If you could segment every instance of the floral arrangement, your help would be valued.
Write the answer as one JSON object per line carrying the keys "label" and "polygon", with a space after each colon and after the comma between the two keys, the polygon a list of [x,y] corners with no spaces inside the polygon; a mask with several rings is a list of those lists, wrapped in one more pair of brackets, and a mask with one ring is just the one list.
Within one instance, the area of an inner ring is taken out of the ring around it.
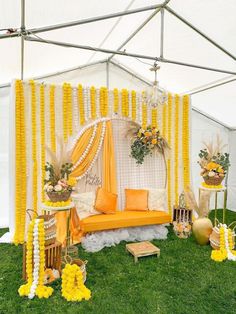
{"label": "floral arrangement", "polygon": [[174,221],[173,224],[173,229],[176,235],[180,238],[188,238],[190,236],[192,227],[191,224],[191,223],[185,221],[181,222]]}
{"label": "floral arrangement", "polygon": [[132,140],[131,147],[131,156],[135,159],[137,164],[141,164],[144,162],[144,158],[148,155],[152,155],[153,151],[155,150],[164,155],[167,150],[169,150],[169,146],[166,140],[160,135],[160,131],[155,127],[148,126],[145,128],[140,127],[137,123],[133,122],[132,122],[130,127],[127,133],[127,135],[131,135]]}
{"label": "floral arrangement", "polygon": [[[30,224],[28,231],[27,250],[26,261],[27,283],[19,287],[18,292],[20,296],[28,296],[29,299],[33,299],[36,295],[40,298],[47,298],[53,294],[53,288],[44,286],[45,266],[45,242],[44,219],[33,219]],[[33,263],[31,262],[33,257]]]}
{"label": "floral arrangement", "polygon": [[91,291],[84,285],[83,280],[83,275],[81,270],[79,266],[75,264],[71,265],[72,264],[66,264],[66,265],[62,272],[62,296],[68,301],[82,301],[83,299],[88,300],[91,298]]}
{"label": "floral arrangement", "polygon": [[234,244],[233,246],[232,230],[229,228],[228,228],[226,224],[221,224],[220,227],[219,231],[220,233],[220,249],[218,250],[212,250],[211,257],[212,260],[219,262],[221,262],[227,259],[232,261],[236,261],[236,252],[233,248]]}
{"label": "floral arrangement", "polygon": [[68,200],[73,189],[76,184],[76,179],[70,176],[72,169],[73,165],[70,161],[70,152],[68,149],[68,144],[64,144],[63,139],[58,139],[57,152],[58,153],[54,153],[50,148],[46,147],[47,152],[51,158],[51,162],[46,162],[45,168],[46,174],[46,179],[44,180],[45,186],[44,184],[44,189],[48,196],[52,202],[64,201]]}
{"label": "floral arrangement", "polygon": [[203,178],[205,182],[205,187],[211,186],[215,186],[222,187],[221,184],[227,172],[230,165],[229,157],[229,153],[222,153],[222,151],[225,146],[226,145],[222,145],[222,141],[217,136],[217,140],[215,146],[213,142],[208,143],[204,143],[205,147],[204,149],[200,150],[199,157],[200,158],[199,163],[202,169],[201,173],[200,173]]}

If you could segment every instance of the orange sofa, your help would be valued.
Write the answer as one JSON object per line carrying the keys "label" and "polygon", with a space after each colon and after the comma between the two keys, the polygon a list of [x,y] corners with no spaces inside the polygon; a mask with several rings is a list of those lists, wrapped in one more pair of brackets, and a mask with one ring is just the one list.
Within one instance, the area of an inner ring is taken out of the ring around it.
{"label": "orange sofa", "polygon": [[129,227],[142,226],[148,225],[170,223],[171,221],[171,217],[168,213],[161,211],[151,211],[118,211],[114,214],[103,214],[99,215],[91,216],[80,221],[80,227],[83,234],[90,232],[113,229]]}

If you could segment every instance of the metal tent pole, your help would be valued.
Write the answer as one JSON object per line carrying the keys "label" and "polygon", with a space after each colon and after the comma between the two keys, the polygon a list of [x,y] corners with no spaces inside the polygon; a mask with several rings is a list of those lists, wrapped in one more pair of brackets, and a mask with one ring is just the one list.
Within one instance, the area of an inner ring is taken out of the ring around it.
{"label": "metal tent pole", "polygon": [[236,75],[236,72],[220,69],[191,64],[186,63],[167,59],[159,57],[149,56],[133,53],[129,53],[125,51],[119,51],[102,48],[92,47],[90,46],[80,45],[69,43],[54,41],[50,40],[46,40],[29,36],[28,35],[25,39],[25,40],[44,43],[45,44],[51,44],[64,47],[76,48],[80,49],[96,51],[111,54],[120,55],[128,57],[132,57],[137,58],[150,60],[157,61],[165,63],[169,63],[179,65],[190,67],[207,70],[222,73],[231,74]]}
{"label": "metal tent pole", "polygon": [[209,67],[198,65],[186,63],[178,61],[166,59],[164,58],[158,58],[156,59],[160,62],[174,64],[182,66],[190,67],[200,69],[211,71],[222,73],[230,74],[235,75],[236,75],[236,72],[231,71],[227,70],[220,69]]}
{"label": "metal tent pole", "polygon": [[161,8],[161,30],[160,45],[160,57],[163,58],[164,56],[164,8]]}
{"label": "metal tent pole", "polygon": [[96,17],[88,18],[80,20],[64,23],[48,26],[30,29],[26,31],[29,33],[37,33],[50,31],[62,28],[70,27],[85,24],[96,22],[104,20],[128,15],[157,9],[163,7],[163,2],[162,4],[158,4],[140,8],[135,9],[131,10],[123,11]]}
{"label": "metal tent pole", "polygon": [[138,54],[132,53],[128,53],[124,51],[117,51],[108,49],[93,47],[84,45],[80,45],[69,43],[54,41],[50,40],[46,40],[38,38],[35,38],[30,36],[26,36],[25,39],[26,40],[28,41],[39,42],[46,44],[51,44],[64,47],[76,48],[80,49],[89,50],[106,53],[110,54],[115,53],[113,54],[121,55],[125,56],[151,60],[158,61],[158,59],[157,57],[149,56]]}
{"label": "metal tent pole", "polygon": [[[25,79],[24,78],[24,43],[25,45],[24,40],[24,36],[21,35],[21,80]],[[21,0],[21,34],[23,34],[25,30],[25,0]]]}
{"label": "metal tent pole", "polygon": [[228,51],[223,47],[221,46],[208,36],[206,34],[199,30],[199,29],[189,22],[184,18],[174,11],[174,10],[167,6],[165,6],[165,9],[178,19],[181,21],[196,32],[212,44],[220,50],[230,57],[234,60],[236,60],[236,57]]}

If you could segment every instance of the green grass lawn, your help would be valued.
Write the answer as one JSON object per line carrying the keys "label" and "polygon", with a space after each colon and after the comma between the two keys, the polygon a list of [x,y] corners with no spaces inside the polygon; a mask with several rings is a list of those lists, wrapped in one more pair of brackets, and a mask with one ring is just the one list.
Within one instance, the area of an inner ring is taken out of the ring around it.
{"label": "green grass lawn", "polygon": [[[86,286],[92,290],[92,299],[78,303],[68,302],[61,297],[60,290],[60,279],[52,285],[55,290],[51,298],[43,300],[36,298],[32,300],[19,297],[17,291],[22,282],[21,276],[22,266],[22,247],[0,243],[0,313],[18,314],[25,313],[93,313],[97,314],[110,313],[128,314],[137,313],[145,314],[158,313],[164,314],[181,313],[236,313],[236,263],[228,261],[219,264],[210,260],[211,246],[198,246],[192,237],[186,240],[177,239],[171,229],[167,240],[151,241],[161,249],[161,255],[159,259],[152,257],[143,258],[135,265],[132,257],[126,252],[124,242],[112,248],[106,248],[97,253],[87,253],[79,246],[79,257],[88,260],[88,276]],[[228,222],[236,220],[236,213],[228,212]],[[7,230],[0,230],[1,235]]]}

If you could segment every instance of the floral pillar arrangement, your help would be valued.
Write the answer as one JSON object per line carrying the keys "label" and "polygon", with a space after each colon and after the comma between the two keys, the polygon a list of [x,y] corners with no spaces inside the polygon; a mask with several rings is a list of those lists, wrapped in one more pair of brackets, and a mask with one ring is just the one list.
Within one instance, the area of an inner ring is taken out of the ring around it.
{"label": "floral pillar arrangement", "polygon": [[217,140],[215,146],[213,142],[208,143],[204,143],[205,147],[204,149],[200,150],[199,156],[200,160],[198,162],[202,169],[201,173],[200,173],[204,180],[202,184],[205,188],[214,188],[214,189],[223,187],[221,183],[224,179],[228,171],[230,164],[229,158],[229,154],[222,152],[226,145],[222,145],[222,141],[217,136]]}

